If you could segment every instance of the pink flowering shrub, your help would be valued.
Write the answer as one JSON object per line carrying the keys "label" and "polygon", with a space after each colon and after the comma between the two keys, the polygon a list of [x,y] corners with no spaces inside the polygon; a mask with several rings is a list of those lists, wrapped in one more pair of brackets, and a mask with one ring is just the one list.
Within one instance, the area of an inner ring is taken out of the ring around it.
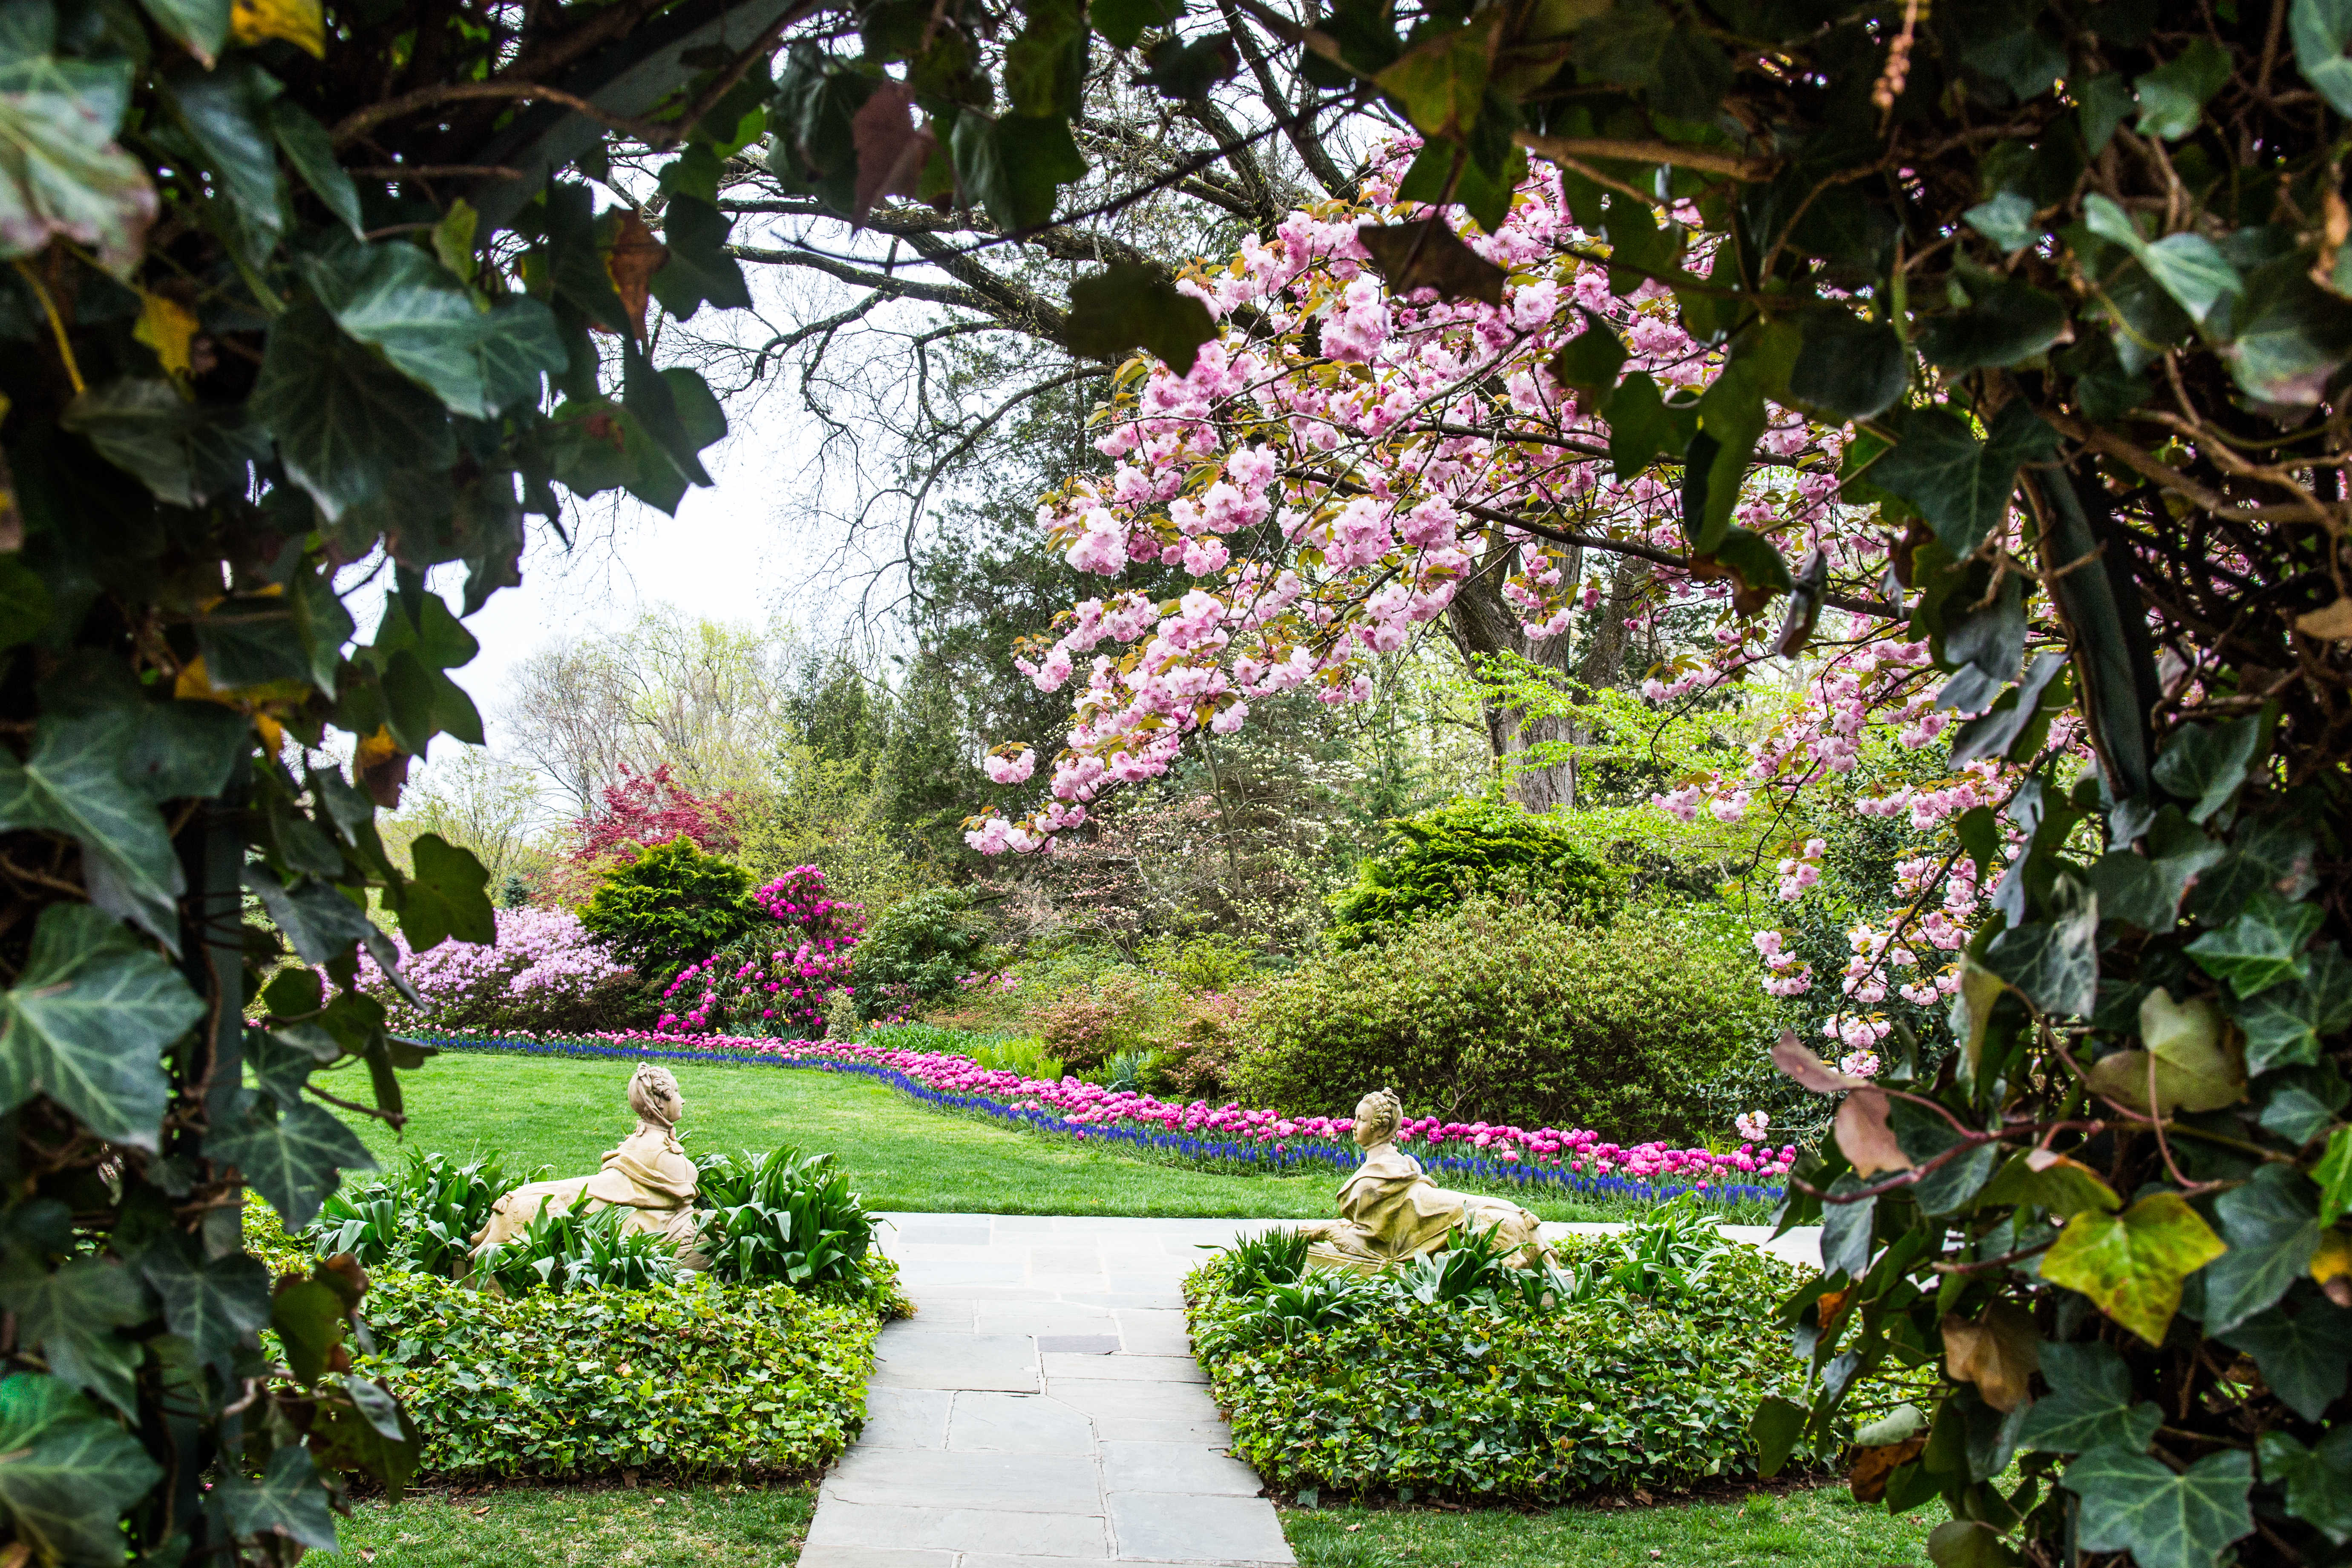
{"label": "pink flowering shrub", "polygon": [[823,872],[814,866],[803,866],[754,889],[748,903],[772,921],[681,971],[662,992],[659,1028],[686,1034],[723,1033],[770,1037],[822,1035],[828,1003],[836,992],[855,995],[851,974],[855,949],[865,927],[862,907],[829,899]]}
{"label": "pink flowering shrub", "polygon": [[563,1030],[625,1026],[636,977],[571,910],[524,907],[496,910],[497,942],[487,946],[451,939],[422,953],[413,953],[395,934],[401,968],[417,990],[423,1005],[411,1008],[363,950],[360,959],[360,987],[383,1004],[396,1028]]}

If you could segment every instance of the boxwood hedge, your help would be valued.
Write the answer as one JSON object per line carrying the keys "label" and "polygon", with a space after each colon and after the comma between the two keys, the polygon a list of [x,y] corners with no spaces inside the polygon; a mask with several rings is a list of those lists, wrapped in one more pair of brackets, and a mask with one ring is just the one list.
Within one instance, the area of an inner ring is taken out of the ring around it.
{"label": "boxwood hedge", "polygon": [[[1219,1346],[1202,1361],[1234,1430],[1234,1450],[1277,1490],[1547,1504],[1590,1494],[1684,1489],[1704,1479],[1753,1477],[1757,1468],[1747,1426],[1765,1396],[1801,1399],[1806,1377],[1773,1313],[1798,1271],[1759,1251],[1743,1247],[1712,1271],[1705,1296],[1669,1306],[1607,1289],[1541,1312],[1491,1292],[1449,1302],[1391,1293],[1360,1315],[1307,1333],[1255,1342],[1244,1322],[1255,1304],[1219,1257],[1187,1279],[1188,1317],[1194,1341]],[[1892,1384],[1857,1394],[1857,1411],[1892,1405],[1902,1392]],[[1820,1449],[1797,1458],[1799,1468],[1833,1457]]]}

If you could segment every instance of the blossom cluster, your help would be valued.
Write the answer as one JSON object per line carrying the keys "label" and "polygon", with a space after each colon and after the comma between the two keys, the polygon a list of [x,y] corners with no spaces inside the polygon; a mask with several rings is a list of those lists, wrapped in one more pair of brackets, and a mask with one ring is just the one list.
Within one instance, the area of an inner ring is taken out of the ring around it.
{"label": "blossom cluster", "polygon": [[[1345,1117],[1295,1117],[1233,1103],[1164,1100],[1140,1091],[1111,1089],[1073,1077],[1045,1080],[985,1066],[960,1054],[903,1050],[867,1042],[748,1037],[663,1030],[595,1036],[610,1043],[732,1051],[814,1060],[837,1060],[886,1068],[939,1091],[987,1096],[1015,1107],[1046,1110],[1079,1127],[1130,1128],[1197,1134],[1276,1146],[1317,1145],[1352,1150],[1352,1121]],[[1698,1187],[1782,1180],[1796,1157],[1795,1145],[1718,1153],[1704,1148],[1677,1148],[1663,1142],[1620,1144],[1591,1130],[1528,1129],[1483,1121],[1465,1123],[1431,1116],[1405,1119],[1397,1134],[1400,1145],[1435,1153],[1478,1153],[1501,1163],[1655,1183],[1680,1183]]]}
{"label": "blossom cluster", "polygon": [[[1654,464],[1617,471],[1604,423],[1548,368],[1565,344],[1587,331],[1609,331],[1625,353],[1624,369],[1671,400],[1698,394],[1721,369],[1721,351],[1684,330],[1673,292],[1654,281],[1621,294],[1549,166],[1532,171],[1501,224],[1464,242],[1507,274],[1498,303],[1387,292],[1359,235],[1362,225],[1421,216],[1395,190],[1419,143],[1405,137],[1377,157],[1359,198],[1293,212],[1269,238],[1249,237],[1225,265],[1198,267],[1179,284],[1225,325],[1185,374],[1145,357],[1120,370],[1095,443],[1112,468],[1071,479],[1039,507],[1037,523],[1076,569],[1111,579],[1144,563],[1182,571],[1193,583],[1171,601],[1114,587],[1074,605],[1017,663],[1041,690],[1076,687],[1067,746],[1051,762],[1048,798],[1022,821],[992,816],[970,826],[968,841],[985,853],[1035,850],[1083,821],[1101,791],[1163,773],[1189,732],[1236,731],[1257,700],[1301,689],[1331,704],[1361,700],[1373,689],[1370,664],[1443,614],[1476,562],[1501,547],[1507,574],[1500,592],[1529,637],[1559,636],[1599,595],[1606,552],[1574,550],[1534,520],[1572,514],[1580,530],[1651,552],[1683,551],[1679,487]],[[1736,521],[1828,548],[1838,442],[1792,412],[1775,412],[1759,447],[1769,478],[1744,490]],[[1728,620],[1737,587],[1726,573],[1666,565],[1633,616],[1643,626],[1675,607],[1715,605]],[[1013,742],[985,761],[998,784],[1027,777],[1036,753]],[[1704,277],[1711,258],[1699,251],[1683,264]]]}
{"label": "blossom cluster", "polygon": [[821,1034],[827,1006],[834,994],[855,995],[850,981],[856,945],[864,930],[863,907],[830,899],[823,871],[805,864],[756,889],[750,899],[776,924],[686,967],[664,988],[659,1029],[684,1034],[740,1033],[772,1037]]}
{"label": "blossom cluster", "polygon": [[594,988],[630,973],[570,910],[522,907],[495,910],[495,942],[482,945],[451,938],[419,954],[394,935],[399,970],[417,992],[421,1005],[411,1007],[363,948],[360,955],[356,986],[384,1005],[396,1027],[422,1023],[561,1027],[572,1022]]}

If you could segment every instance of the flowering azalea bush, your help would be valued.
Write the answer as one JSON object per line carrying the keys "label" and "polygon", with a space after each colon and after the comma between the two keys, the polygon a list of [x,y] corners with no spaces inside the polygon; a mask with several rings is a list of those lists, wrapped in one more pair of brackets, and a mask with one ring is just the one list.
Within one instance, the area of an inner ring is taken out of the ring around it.
{"label": "flowering azalea bush", "polygon": [[865,920],[861,907],[828,898],[822,870],[804,865],[752,890],[746,905],[772,922],[684,967],[661,993],[660,1029],[678,1032],[800,1037],[823,1034],[827,1006],[835,993],[855,996],[850,975]]}
{"label": "flowering azalea bush", "polygon": [[394,1027],[556,1030],[610,1027],[624,1024],[635,974],[569,910],[525,908],[495,910],[496,942],[488,944],[452,939],[421,953],[411,952],[403,938],[392,937],[401,972],[415,987],[418,999],[413,1004],[399,993],[373,957],[363,951],[359,957],[358,987],[383,1005]]}

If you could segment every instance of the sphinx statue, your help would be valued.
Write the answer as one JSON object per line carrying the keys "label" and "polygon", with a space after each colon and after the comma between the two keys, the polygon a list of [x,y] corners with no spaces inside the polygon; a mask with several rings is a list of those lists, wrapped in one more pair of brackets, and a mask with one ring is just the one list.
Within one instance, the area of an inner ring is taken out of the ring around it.
{"label": "sphinx statue", "polygon": [[1535,1267],[1550,1259],[1535,1214],[1505,1198],[1454,1192],[1433,1184],[1415,1159],[1397,1148],[1394,1140],[1402,1121],[1402,1102],[1384,1088],[1363,1095],[1356,1110],[1353,1139],[1366,1152],[1362,1163],[1339,1189],[1340,1219],[1312,1223],[1299,1227],[1310,1237],[1309,1266],[1363,1274],[1444,1247],[1456,1226],[1494,1234],[1495,1239],[1510,1247],[1515,1267]]}
{"label": "sphinx statue", "polygon": [[550,1205],[563,1211],[584,1199],[589,1211],[616,1206],[630,1210],[625,1227],[660,1236],[670,1244],[685,1268],[707,1268],[709,1260],[698,1250],[698,1235],[706,1214],[695,1207],[699,1175],[674,1134],[684,1106],[676,1077],[665,1067],[640,1063],[627,1086],[629,1101],[638,1119],[635,1130],[604,1158],[595,1174],[527,1184],[499,1199],[485,1227],[472,1238],[471,1256],[476,1259],[520,1233]]}

